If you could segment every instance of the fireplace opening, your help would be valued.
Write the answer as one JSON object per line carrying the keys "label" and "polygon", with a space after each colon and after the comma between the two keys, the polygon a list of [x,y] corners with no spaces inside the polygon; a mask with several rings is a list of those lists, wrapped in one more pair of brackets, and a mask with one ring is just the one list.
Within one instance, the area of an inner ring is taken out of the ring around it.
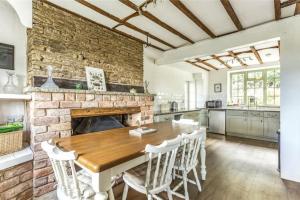
{"label": "fireplace opening", "polygon": [[122,128],[128,126],[127,121],[127,115],[112,115],[108,116],[98,116],[88,117],[76,118],[72,119],[72,128],[73,132],[72,135],[86,134],[87,133],[102,131],[118,128]]}

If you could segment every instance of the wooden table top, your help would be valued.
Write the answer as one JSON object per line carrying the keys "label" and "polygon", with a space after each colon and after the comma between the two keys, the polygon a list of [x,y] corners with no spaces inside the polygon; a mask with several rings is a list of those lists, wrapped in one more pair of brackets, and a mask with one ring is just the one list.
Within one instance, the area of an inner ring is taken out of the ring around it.
{"label": "wooden table top", "polygon": [[193,127],[189,125],[172,124],[172,122],[163,122],[159,123],[144,125],[148,127],[157,129],[157,132],[148,134],[141,137],[133,136],[129,135],[129,130],[136,128],[137,127],[127,127],[92,133],[62,138],[56,140],[56,144],[61,148],[67,151],[71,151],[74,150],[78,155],[77,161],[82,165],[94,172],[100,172],[140,156],[144,155],[144,149],[147,144],[157,145],[162,143],[164,140],[176,138],[180,134],[184,132],[188,133],[191,132]]}

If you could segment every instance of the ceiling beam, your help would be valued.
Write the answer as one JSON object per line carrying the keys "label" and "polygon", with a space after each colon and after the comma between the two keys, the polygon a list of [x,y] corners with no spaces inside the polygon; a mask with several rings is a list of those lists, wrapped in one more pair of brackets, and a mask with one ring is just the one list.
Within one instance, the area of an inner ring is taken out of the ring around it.
{"label": "ceiling beam", "polygon": [[[92,23],[102,27],[108,30],[112,31],[121,35],[129,38],[140,43],[145,44],[146,44],[146,42],[140,39],[126,33],[115,29],[113,29],[104,25],[94,21],[88,18],[76,13],[64,8],[60,6],[55,4],[48,1],[44,1],[44,3],[48,4],[58,9],[63,10],[63,11],[71,14],[78,17],[88,21]],[[165,51],[165,50],[157,46],[151,44],[147,44],[151,47],[161,51]]]}
{"label": "ceiling beam", "polygon": [[243,30],[242,24],[241,23],[232,6],[229,0],[220,0],[223,6],[233,22],[238,30],[240,31]]}
{"label": "ceiling beam", "polygon": [[260,64],[263,64],[263,62],[261,58],[261,57],[258,52],[255,48],[254,46],[250,46],[250,48],[252,52],[255,56],[257,60],[258,60]]}
{"label": "ceiling beam", "polygon": [[285,1],[281,3],[281,8],[284,8],[292,5],[300,2],[300,0],[287,0],[289,1]]}
{"label": "ceiling beam", "polygon": [[198,58],[196,58],[197,62],[198,62],[211,68],[215,70],[219,70],[220,69],[216,67],[209,63]]}
{"label": "ceiling beam", "polygon": [[206,25],[191,12],[180,0],[170,0],[171,3],[176,7],[186,16],[191,20],[200,28],[210,36],[210,37],[215,38],[216,36]]}
{"label": "ceiling beam", "polygon": [[141,14],[150,20],[174,34],[178,36],[184,40],[185,40],[193,44],[195,42],[193,41],[187,37],[170,26],[156,17],[150,13],[146,11],[140,10],[139,9],[135,4],[128,0],[118,0],[122,3],[133,9],[138,12],[141,12]]}
{"label": "ceiling beam", "polygon": [[276,20],[280,20],[281,18],[281,4],[280,0],[274,0],[274,6],[275,14],[275,18]]}
{"label": "ceiling beam", "polygon": [[229,55],[236,59],[243,67],[246,67],[248,65],[243,62],[242,61],[237,55],[234,55],[236,54],[232,51],[228,51]]}
{"label": "ceiling beam", "polygon": [[218,57],[215,55],[213,55],[211,56],[223,65],[229,69],[233,68]]}
{"label": "ceiling beam", "polygon": [[[139,15],[138,12],[135,12],[130,15],[122,19],[123,24],[124,23],[128,21],[130,19],[135,17]],[[113,27],[113,29],[114,29],[122,25],[121,23],[118,24]]]}
{"label": "ceiling beam", "polygon": [[297,3],[295,9],[294,15],[296,15],[300,14],[300,3]]}
{"label": "ceiling beam", "polygon": [[123,20],[109,13],[94,5],[90,3],[85,0],[74,0],[77,2],[93,10],[98,13],[111,19],[123,25],[140,33],[150,37],[151,38],[163,44],[172,48],[174,48],[176,47],[172,45],[153,35],[131,24],[125,21],[126,22],[121,21]]}
{"label": "ceiling beam", "polygon": [[211,71],[210,70],[199,65],[197,65],[197,64],[190,61],[184,61],[186,62],[197,67],[207,71]]}

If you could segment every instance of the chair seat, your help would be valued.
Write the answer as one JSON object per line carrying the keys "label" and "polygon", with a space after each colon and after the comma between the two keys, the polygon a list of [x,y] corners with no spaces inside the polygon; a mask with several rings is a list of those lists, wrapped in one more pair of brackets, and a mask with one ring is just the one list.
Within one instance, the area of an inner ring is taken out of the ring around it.
{"label": "chair seat", "polygon": [[[78,183],[80,192],[80,196],[84,199],[89,200],[93,199],[95,195],[95,193],[93,189],[91,183],[92,185],[91,177],[83,170],[81,170],[77,172]],[[58,188],[58,195],[57,195],[59,199],[63,199],[64,200],[69,199],[68,195],[65,194],[61,189],[62,188]],[[69,186],[71,187],[71,191],[75,191],[75,187],[71,176],[69,176],[67,181]],[[75,199],[76,194],[72,193],[71,195],[73,200],[74,197]]]}
{"label": "chair seat", "polygon": [[[138,166],[134,168],[129,170],[124,174],[123,179],[129,186],[133,187],[139,191],[139,192],[144,193],[146,194],[146,190],[145,185],[148,162]],[[159,172],[158,177],[161,177],[162,173],[162,170],[163,166],[161,166]],[[156,166],[157,163],[157,159],[153,160],[152,166]],[[151,170],[151,174],[154,174],[155,170],[155,167],[152,167]],[[151,176],[150,181],[152,184],[154,176]],[[153,188],[147,188],[149,191]],[[157,180],[160,181],[160,179]]]}

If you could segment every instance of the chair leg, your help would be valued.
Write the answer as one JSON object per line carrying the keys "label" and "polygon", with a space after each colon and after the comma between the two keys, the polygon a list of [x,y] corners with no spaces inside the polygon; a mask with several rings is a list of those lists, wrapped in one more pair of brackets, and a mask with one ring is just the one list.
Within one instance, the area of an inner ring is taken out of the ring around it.
{"label": "chair leg", "polygon": [[147,200],[153,200],[152,195],[151,194],[147,194]]}
{"label": "chair leg", "polygon": [[111,187],[108,192],[109,196],[109,200],[115,200],[115,199],[112,187]]}
{"label": "chair leg", "polygon": [[126,200],[128,192],[128,186],[125,182],[124,190],[123,191],[122,200]]}
{"label": "chair leg", "polygon": [[185,195],[184,193],[185,197],[185,200],[189,200],[189,197],[187,184],[188,180],[187,182],[187,174],[184,170],[183,175],[183,181],[184,189]]}
{"label": "chair leg", "polygon": [[171,200],[173,200],[172,193],[170,187],[168,187],[167,190],[168,199]]}
{"label": "chair leg", "polygon": [[200,193],[202,191],[200,182],[198,177],[197,172],[195,168],[193,168],[194,178],[195,176],[197,186]]}

